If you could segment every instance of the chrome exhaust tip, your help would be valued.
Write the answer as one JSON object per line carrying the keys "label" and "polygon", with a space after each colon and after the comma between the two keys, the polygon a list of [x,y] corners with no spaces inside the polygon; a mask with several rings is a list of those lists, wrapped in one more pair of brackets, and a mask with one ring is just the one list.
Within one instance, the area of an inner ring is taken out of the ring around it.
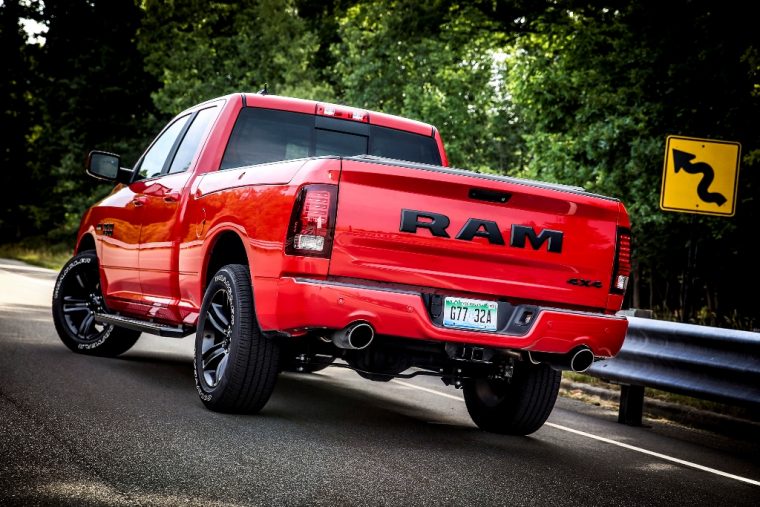
{"label": "chrome exhaust tip", "polygon": [[332,334],[332,341],[335,346],[342,349],[355,350],[361,350],[367,348],[373,341],[375,333],[374,329],[369,323],[362,321],[357,321]]}
{"label": "chrome exhaust tip", "polygon": [[537,365],[541,363],[546,363],[554,369],[562,371],[570,370],[579,373],[585,372],[594,362],[594,354],[588,347],[582,347],[565,354],[557,354],[527,351],[528,358],[531,363]]}
{"label": "chrome exhaust tip", "polygon": [[584,372],[593,364],[594,360],[594,354],[590,349],[586,348],[582,348],[574,353],[570,359],[569,367],[572,371],[580,373]]}

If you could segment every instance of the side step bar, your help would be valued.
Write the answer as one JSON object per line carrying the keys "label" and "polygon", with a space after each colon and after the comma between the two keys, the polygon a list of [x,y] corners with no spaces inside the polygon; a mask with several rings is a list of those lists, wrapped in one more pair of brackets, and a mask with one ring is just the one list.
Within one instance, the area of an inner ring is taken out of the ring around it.
{"label": "side step bar", "polygon": [[183,326],[171,326],[137,319],[119,315],[95,313],[95,321],[104,324],[112,324],[116,326],[165,337],[181,338],[193,333],[195,329],[191,327]]}

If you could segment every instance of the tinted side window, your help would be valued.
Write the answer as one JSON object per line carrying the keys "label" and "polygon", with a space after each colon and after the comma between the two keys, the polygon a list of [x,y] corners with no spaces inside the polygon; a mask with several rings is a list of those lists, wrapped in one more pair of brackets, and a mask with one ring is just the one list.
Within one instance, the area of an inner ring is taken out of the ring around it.
{"label": "tinted side window", "polygon": [[434,138],[393,129],[373,125],[371,129],[371,146],[369,154],[377,156],[428,164],[435,165],[441,165],[440,153]]}
{"label": "tinted side window", "polygon": [[314,127],[314,115],[255,108],[246,108],[241,111],[232,133],[221,164],[222,169],[307,157],[310,153],[312,132]]}
{"label": "tinted side window", "polygon": [[169,169],[169,173],[177,173],[182,172],[188,169],[201,143],[205,137],[211,124],[217,116],[218,111],[218,107],[211,107],[198,112],[181,142]]}
{"label": "tinted side window", "polygon": [[160,175],[167,158],[177,138],[188,120],[190,115],[186,115],[178,119],[165,130],[158,138],[145,155],[139,168],[138,177],[140,179],[152,178]]}

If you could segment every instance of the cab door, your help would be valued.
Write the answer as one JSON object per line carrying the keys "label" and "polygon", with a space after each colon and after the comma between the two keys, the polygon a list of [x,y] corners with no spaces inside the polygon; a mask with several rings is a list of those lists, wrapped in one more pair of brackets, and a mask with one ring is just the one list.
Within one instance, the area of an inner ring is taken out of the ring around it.
{"label": "cab door", "polygon": [[153,178],[146,180],[141,192],[144,202],[142,212],[138,254],[141,290],[145,301],[150,307],[147,312],[149,317],[176,321],[175,308],[179,299],[179,245],[181,241],[181,218],[188,199],[189,187],[194,171],[194,164],[220,108],[216,105],[193,112],[165,159],[161,172]]}
{"label": "cab door", "polygon": [[95,227],[100,240],[100,262],[103,279],[103,290],[108,306],[113,310],[131,313],[141,313],[142,292],[138,266],[140,237],[145,205],[148,201],[144,191],[160,173],[168,156],[180,135],[184,130],[190,118],[189,114],[174,120],[164,128],[137,164],[135,179],[131,184],[116,191],[101,202],[98,207],[102,218]]}

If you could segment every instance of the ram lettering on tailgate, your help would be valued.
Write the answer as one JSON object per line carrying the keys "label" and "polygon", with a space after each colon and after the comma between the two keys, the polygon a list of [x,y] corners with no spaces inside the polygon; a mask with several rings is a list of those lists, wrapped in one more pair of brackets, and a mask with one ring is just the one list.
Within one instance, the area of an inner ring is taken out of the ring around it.
{"label": "ram lettering on tailgate", "polygon": [[[526,240],[534,250],[539,250],[545,243],[547,251],[555,253],[562,253],[563,232],[554,230],[544,229],[537,233],[532,227],[512,223],[509,246],[525,249]],[[447,230],[450,224],[450,220],[446,215],[431,212],[401,209],[401,232],[417,233],[420,228],[429,230],[433,236],[449,238]],[[454,239],[470,241],[476,236],[486,238],[491,244],[500,245],[506,245],[498,225],[495,221],[473,218],[468,218],[463,226],[456,235]]]}

